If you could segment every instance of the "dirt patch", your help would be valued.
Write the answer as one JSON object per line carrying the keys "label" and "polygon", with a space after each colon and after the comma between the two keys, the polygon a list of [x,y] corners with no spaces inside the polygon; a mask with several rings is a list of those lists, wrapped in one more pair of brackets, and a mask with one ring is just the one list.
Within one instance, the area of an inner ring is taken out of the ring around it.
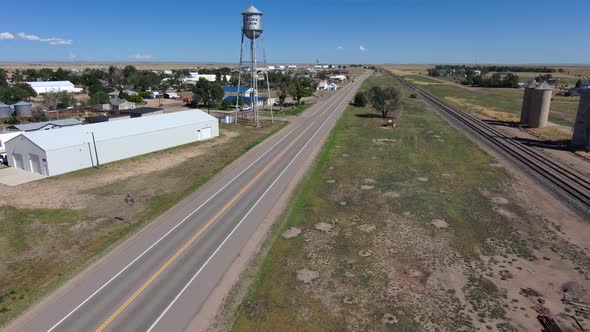
{"label": "dirt patch", "polygon": [[371,185],[363,185],[362,184],[361,189],[366,191],[371,190],[373,190],[375,187]]}
{"label": "dirt patch", "polygon": [[210,141],[183,147],[150,155],[149,162],[141,157],[122,162],[107,164],[101,167],[101,171],[84,175],[75,173],[59,176],[57,181],[53,178],[12,187],[0,185],[0,200],[3,204],[21,208],[63,208],[80,210],[85,208],[91,203],[96,201],[96,197],[88,192],[94,189],[125,180],[131,177],[164,170],[177,166],[188,159],[202,155],[211,149],[224,144],[229,140],[241,135],[237,132],[225,130],[222,136]]}
{"label": "dirt patch", "polygon": [[282,237],[286,239],[288,239],[296,237],[302,233],[300,232],[302,232],[300,228],[292,227],[290,227],[290,228],[282,233]]}
{"label": "dirt patch", "polygon": [[491,200],[494,204],[504,205],[509,203],[509,200],[507,198],[500,196],[495,196],[497,197],[492,197]]}
{"label": "dirt patch", "polygon": [[397,192],[389,191],[391,192],[384,192],[382,196],[386,198],[399,198],[400,196],[401,195]]}
{"label": "dirt patch", "polygon": [[297,272],[297,279],[307,284],[313,283],[311,282],[316,279],[320,277],[319,272],[310,270],[306,268],[305,269],[299,270]]}
{"label": "dirt patch", "polygon": [[429,178],[427,177],[420,177],[416,179],[421,182],[425,182],[429,181]]}
{"label": "dirt patch", "polygon": [[396,139],[378,138],[377,139],[373,139],[373,144],[376,145],[386,145],[397,142],[397,140]]}
{"label": "dirt patch", "polygon": [[438,229],[444,229],[449,227],[448,223],[445,220],[441,219],[435,219],[430,223]]}
{"label": "dirt patch", "polygon": [[320,222],[320,223],[315,224],[315,226],[314,226],[316,230],[321,230],[319,231],[327,232],[331,231],[334,226],[330,224],[324,222]]}
{"label": "dirt patch", "polygon": [[368,233],[373,232],[376,228],[377,227],[373,224],[362,224],[364,225],[359,225],[357,228],[362,231],[366,233]]}

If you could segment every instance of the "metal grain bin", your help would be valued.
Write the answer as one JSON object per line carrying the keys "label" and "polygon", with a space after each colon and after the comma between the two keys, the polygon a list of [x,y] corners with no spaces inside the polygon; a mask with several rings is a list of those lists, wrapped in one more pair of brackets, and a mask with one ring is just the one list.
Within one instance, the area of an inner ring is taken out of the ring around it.
{"label": "metal grain bin", "polygon": [[12,106],[1,103],[0,104],[0,119],[7,119],[11,117],[14,111],[14,110],[12,107]]}
{"label": "metal grain bin", "polygon": [[31,117],[32,115],[32,103],[21,101],[13,105],[16,118],[17,117]]}

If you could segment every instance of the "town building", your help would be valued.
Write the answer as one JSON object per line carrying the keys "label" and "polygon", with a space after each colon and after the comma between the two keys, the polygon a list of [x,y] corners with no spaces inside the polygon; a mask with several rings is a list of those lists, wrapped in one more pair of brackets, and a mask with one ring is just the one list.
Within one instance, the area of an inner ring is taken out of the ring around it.
{"label": "town building", "polygon": [[219,135],[219,125],[217,119],[199,110],[189,110],[178,112],[124,120],[68,127],[56,130],[25,132],[7,141],[6,148],[8,162],[10,166],[31,172],[52,176],[91,167],[95,167],[107,163],[203,140],[210,139]]}
{"label": "town building", "polygon": [[112,99],[110,101],[109,100],[110,110],[114,112],[118,112],[123,110],[134,109],[136,105],[135,103],[127,101],[126,99]]}
{"label": "town building", "polygon": [[84,90],[81,88],[76,88],[72,82],[68,81],[41,81],[37,82],[25,82],[33,88],[37,94],[40,94],[54,92],[60,92],[64,91],[70,93],[79,93]]}
{"label": "town building", "polygon": [[48,130],[55,129],[72,126],[80,125],[82,124],[79,120],[75,119],[62,119],[58,120],[52,120],[48,121],[31,123],[21,124],[15,124],[6,128],[9,130],[23,132],[27,132],[41,130]]}
{"label": "town building", "polygon": [[122,115],[126,115],[131,117],[132,118],[142,117],[147,116],[155,115],[164,114],[164,112],[162,108],[147,107],[138,107],[133,109],[121,110],[120,113]]}

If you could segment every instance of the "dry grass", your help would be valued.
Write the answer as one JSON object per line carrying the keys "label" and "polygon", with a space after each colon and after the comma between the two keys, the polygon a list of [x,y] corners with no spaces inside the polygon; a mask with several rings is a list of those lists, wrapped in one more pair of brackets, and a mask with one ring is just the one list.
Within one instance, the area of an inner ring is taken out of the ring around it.
{"label": "dry grass", "polygon": [[[514,180],[485,153],[418,100],[409,98],[403,103],[404,111],[395,130],[382,130],[380,120],[356,117],[372,110],[351,107],[338,123],[319,156],[312,172],[298,189],[284,218],[274,231],[272,246],[240,308],[232,328],[238,331],[267,331],[287,328],[293,330],[452,331],[486,329],[506,331],[539,329],[532,301],[517,294],[522,286],[539,287],[571,280],[582,286],[589,280],[590,257],[587,250],[565,241],[550,221],[527,211],[515,197],[510,185]],[[562,312],[559,292],[548,292],[544,296],[552,311]],[[365,87],[393,84],[385,75],[367,81]],[[277,235],[293,226],[301,230],[300,235],[286,239]]]}
{"label": "dry grass", "polygon": [[549,127],[543,128],[534,128],[529,130],[535,135],[547,141],[569,141],[572,136],[572,132],[561,129],[563,128]]}
{"label": "dry grass", "polygon": [[[54,199],[49,191],[65,184],[83,183],[61,200],[78,197],[83,199],[75,202],[76,209],[56,208],[66,204],[55,202],[52,208],[19,208],[2,204],[0,208],[0,326],[9,321],[85,266],[92,260],[173,206],[194,191],[222,169],[266,137],[286,124],[279,123],[273,126],[258,128],[244,125],[224,127],[221,132],[231,130],[235,134],[221,139],[225,142],[202,151],[193,151],[213,142],[201,142],[105,165],[99,169],[89,169],[46,179],[34,184],[36,190],[28,192]],[[179,159],[163,168],[155,167],[151,170],[143,168],[158,159],[160,155]],[[127,206],[123,199],[128,193],[136,199],[132,207]],[[43,200],[32,200],[23,205],[44,206]],[[100,179],[112,179],[105,184]]]}

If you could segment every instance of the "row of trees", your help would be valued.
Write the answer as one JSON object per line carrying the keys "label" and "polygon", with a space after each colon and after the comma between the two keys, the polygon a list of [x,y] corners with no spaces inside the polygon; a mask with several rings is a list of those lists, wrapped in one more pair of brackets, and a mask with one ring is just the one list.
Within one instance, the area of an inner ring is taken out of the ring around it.
{"label": "row of trees", "polygon": [[495,73],[489,77],[484,77],[481,75],[476,75],[472,76],[468,75],[460,84],[482,87],[499,88],[518,88],[520,80],[518,76],[511,73],[508,74],[503,77],[499,73]]}
{"label": "row of trees", "polygon": [[399,111],[400,107],[399,107],[402,99],[401,94],[398,89],[392,87],[384,89],[378,86],[376,86],[365,92],[357,92],[354,98],[353,103],[357,106],[364,107],[370,104],[373,108],[379,112],[383,118],[395,117],[395,113]]}
{"label": "row of trees", "polygon": [[433,77],[446,76],[451,76],[458,77],[467,75],[468,76],[475,76],[477,70],[484,77],[487,73],[496,72],[526,72],[545,73],[564,72],[563,68],[556,69],[544,66],[540,67],[514,66],[500,66],[496,65],[492,66],[478,66],[456,65],[437,65],[433,68],[427,69],[428,75]]}

